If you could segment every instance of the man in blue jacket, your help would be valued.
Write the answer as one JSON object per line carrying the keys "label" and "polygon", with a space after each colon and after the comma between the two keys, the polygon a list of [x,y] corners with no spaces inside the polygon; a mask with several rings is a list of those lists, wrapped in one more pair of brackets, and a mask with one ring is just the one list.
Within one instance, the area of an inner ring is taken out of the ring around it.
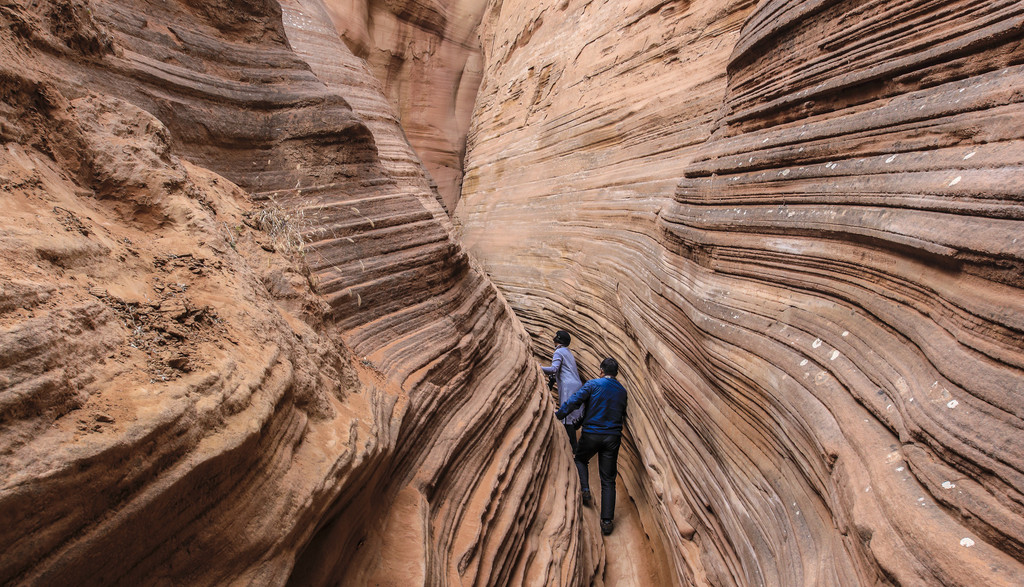
{"label": "man in blue jacket", "polygon": [[560,419],[579,407],[584,406],[582,433],[576,448],[574,458],[580,479],[583,505],[590,506],[591,500],[589,485],[588,462],[597,453],[599,461],[599,472],[601,480],[601,528],[604,535],[610,534],[614,526],[615,482],[617,471],[617,459],[627,404],[627,391],[617,380],[618,364],[613,358],[606,358],[601,362],[602,378],[589,380],[556,411],[555,416]]}

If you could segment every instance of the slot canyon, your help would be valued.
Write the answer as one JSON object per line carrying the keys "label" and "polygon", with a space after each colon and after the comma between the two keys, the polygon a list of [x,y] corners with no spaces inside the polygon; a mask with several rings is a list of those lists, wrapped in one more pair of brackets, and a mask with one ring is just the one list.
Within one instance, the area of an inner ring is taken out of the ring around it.
{"label": "slot canyon", "polygon": [[[0,585],[368,585],[1021,586],[1024,575],[1024,2],[1006,0],[0,0]],[[619,458],[616,530],[603,536],[596,506],[584,506],[568,440],[539,366],[549,364],[557,330],[568,330],[583,379],[597,377],[603,357],[616,357],[630,399]]]}

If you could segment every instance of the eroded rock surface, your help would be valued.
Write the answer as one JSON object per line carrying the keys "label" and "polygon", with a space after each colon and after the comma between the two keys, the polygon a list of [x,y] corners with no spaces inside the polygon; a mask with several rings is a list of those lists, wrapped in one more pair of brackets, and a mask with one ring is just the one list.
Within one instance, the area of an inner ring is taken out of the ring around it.
{"label": "eroded rock surface", "polygon": [[1024,463],[1021,458],[1024,381],[1024,209],[1021,194],[1024,9],[1019,2],[759,2],[609,2],[508,0],[494,4],[484,20],[485,75],[470,136],[465,187],[457,216],[466,243],[539,341],[556,325],[576,332],[581,365],[593,374],[602,355],[618,356],[633,397],[620,471],[649,531],[668,544],[679,583],[763,585],[902,584],[1015,585],[1024,574]]}
{"label": "eroded rock surface", "polygon": [[405,135],[433,179],[447,209],[454,211],[461,191],[466,138],[475,99],[482,75],[478,26],[487,4],[485,0],[324,0],[335,32],[370,71],[400,120]]}
{"label": "eroded rock surface", "polygon": [[[1008,0],[898,3],[523,0],[438,2],[7,0],[0,8],[0,485],[0,582],[32,584],[584,584],[608,582],[750,585],[906,584],[1015,585],[1024,573],[1022,426],[1024,387],[1021,169],[1024,8]],[[551,330],[568,326],[586,376],[606,354],[618,357],[632,395],[618,510],[637,509],[602,546],[591,512],[580,511],[565,441],[540,386],[527,336],[503,300],[508,300],[545,356]],[[456,231],[446,218],[457,196],[467,105],[482,74]],[[486,70],[476,66],[478,20]],[[484,267],[469,261],[459,235]]]}
{"label": "eroded rock surface", "polygon": [[471,265],[427,180],[369,79],[340,43],[312,48],[326,9],[311,2],[57,2],[5,2],[0,41],[0,178],[4,205],[0,223],[0,528],[0,582],[35,584],[321,584],[378,582],[566,584],[589,580],[602,564],[593,528],[582,527],[564,440],[557,436],[524,333],[485,276]]}

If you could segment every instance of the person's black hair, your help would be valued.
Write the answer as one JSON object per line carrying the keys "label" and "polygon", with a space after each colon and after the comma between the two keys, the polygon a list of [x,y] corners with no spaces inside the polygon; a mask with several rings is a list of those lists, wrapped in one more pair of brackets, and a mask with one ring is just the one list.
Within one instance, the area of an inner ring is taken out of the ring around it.
{"label": "person's black hair", "polygon": [[609,375],[613,377],[617,376],[619,370],[619,366],[616,360],[610,357],[606,358],[601,362],[600,367],[602,371],[605,375]]}
{"label": "person's black hair", "polygon": [[566,331],[562,330],[558,330],[553,339],[555,343],[560,344],[564,346],[568,346],[570,344],[571,338],[570,334]]}

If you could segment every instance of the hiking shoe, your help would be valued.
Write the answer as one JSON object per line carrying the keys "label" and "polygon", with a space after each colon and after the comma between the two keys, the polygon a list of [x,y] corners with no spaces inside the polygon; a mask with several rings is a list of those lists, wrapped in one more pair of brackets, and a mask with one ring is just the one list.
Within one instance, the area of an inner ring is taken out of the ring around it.
{"label": "hiking shoe", "polygon": [[589,490],[584,490],[582,493],[582,502],[583,506],[587,507],[591,507],[592,501],[591,494]]}
{"label": "hiking shoe", "polygon": [[614,523],[613,520],[605,520],[601,519],[601,526],[602,534],[607,536],[611,534],[614,527]]}

